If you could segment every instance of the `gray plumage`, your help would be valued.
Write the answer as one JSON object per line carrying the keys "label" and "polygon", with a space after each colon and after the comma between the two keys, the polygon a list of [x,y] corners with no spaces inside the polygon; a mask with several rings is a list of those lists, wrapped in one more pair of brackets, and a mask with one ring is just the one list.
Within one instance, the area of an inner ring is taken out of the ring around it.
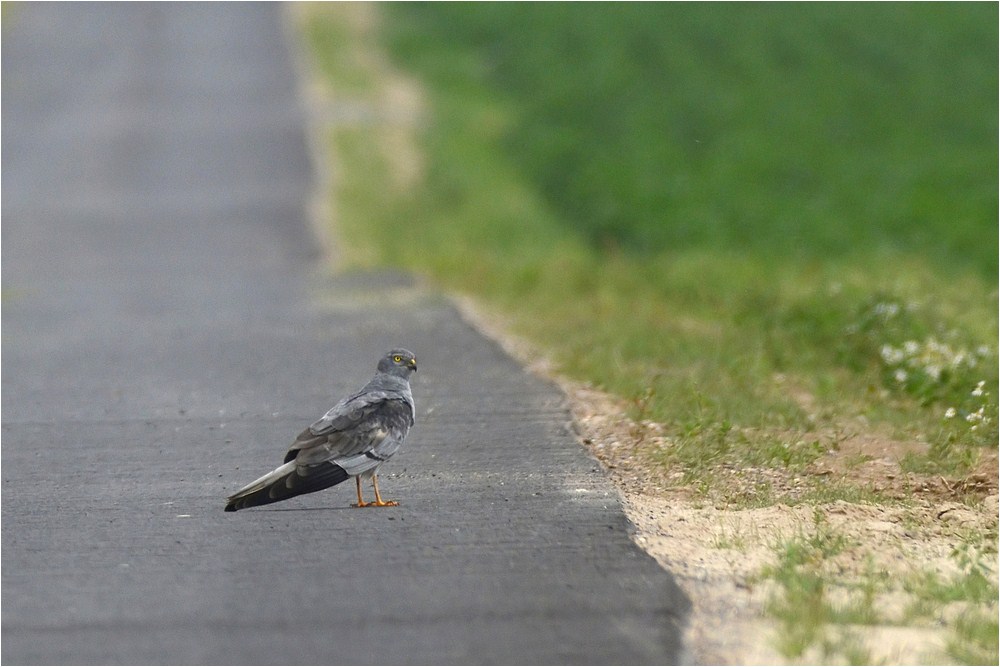
{"label": "gray plumage", "polygon": [[[357,482],[358,507],[395,505],[395,501],[382,501],[377,483],[377,473],[382,464],[397,452],[415,420],[414,404],[408,378],[416,369],[416,359],[412,353],[404,349],[393,349],[378,361],[376,376],[358,392],[343,399],[298,436],[285,455],[284,464],[228,497],[225,511],[232,511],[279,501],[331,487],[353,476]],[[362,500],[361,479],[371,479],[377,500],[369,504]]]}

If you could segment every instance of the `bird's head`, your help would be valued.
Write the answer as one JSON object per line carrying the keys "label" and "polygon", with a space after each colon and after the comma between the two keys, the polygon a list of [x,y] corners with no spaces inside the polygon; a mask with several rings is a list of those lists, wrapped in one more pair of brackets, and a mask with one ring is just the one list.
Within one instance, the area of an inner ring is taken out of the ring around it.
{"label": "bird's head", "polygon": [[417,363],[414,354],[406,349],[396,348],[386,353],[380,360],[378,364],[378,371],[406,379],[417,369]]}

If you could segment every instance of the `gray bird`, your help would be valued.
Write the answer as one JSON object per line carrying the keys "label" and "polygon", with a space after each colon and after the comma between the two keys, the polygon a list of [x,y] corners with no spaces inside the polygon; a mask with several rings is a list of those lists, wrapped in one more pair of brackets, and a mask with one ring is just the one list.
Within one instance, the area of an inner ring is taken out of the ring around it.
{"label": "gray bird", "polygon": [[[354,476],[357,485],[358,507],[398,505],[396,501],[386,501],[381,498],[377,482],[377,471],[400,447],[415,419],[414,403],[408,379],[418,367],[414,355],[404,349],[393,349],[378,361],[377,372],[370,382],[358,392],[343,399],[299,435],[286,453],[283,465],[246,486],[227,498],[226,512],[280,501],[299,495],[329,488]],[[371,479],[375,497],[374,502],[363,502],[361,478]]]}

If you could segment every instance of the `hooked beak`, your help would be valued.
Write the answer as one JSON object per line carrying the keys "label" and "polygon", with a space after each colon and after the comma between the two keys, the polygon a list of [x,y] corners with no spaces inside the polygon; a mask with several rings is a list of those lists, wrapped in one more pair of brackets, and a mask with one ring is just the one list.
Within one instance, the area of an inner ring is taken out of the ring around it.
{"label": "hooked beak", "polygon": [[415,358],[411,358],[408,363],[407,366],[413,370],[414,371],[418,370],[417,369],[417,363]]}

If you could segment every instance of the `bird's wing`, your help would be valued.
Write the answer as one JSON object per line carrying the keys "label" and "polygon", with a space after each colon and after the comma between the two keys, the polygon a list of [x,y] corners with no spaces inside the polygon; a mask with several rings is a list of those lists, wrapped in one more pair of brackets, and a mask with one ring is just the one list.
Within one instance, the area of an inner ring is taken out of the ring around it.
{"label": "bird's wing", "polygon": [[344,399],[298,436],[286,454],[285,461],[297,460],[301,464],[307,465],[368,452],[379,446],[388,437],[401,440],[413,422],[412,400],[399,391],[369,390]]}
{"label": "bird's wing", "polygon": [[311,425],[308,430],[315,436],[319,436],[339,431],[346,431],[356,428],[367,419],[385,402],[389,400],[402,398],[398,392],[382,390],[368,390],[346,398],[333,407],[322,417]]}

